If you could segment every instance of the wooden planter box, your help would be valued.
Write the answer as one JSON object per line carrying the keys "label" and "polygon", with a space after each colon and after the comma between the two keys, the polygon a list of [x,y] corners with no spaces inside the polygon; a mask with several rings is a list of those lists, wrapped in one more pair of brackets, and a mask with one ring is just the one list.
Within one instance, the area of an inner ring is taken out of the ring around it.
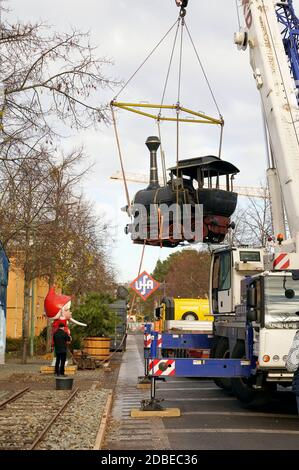
{"label": "wooden planter box", "polygon": [[83,343],[84,347],[83,352],[87,354],[89,356],[99,360],[103,360],[109,357],[110,353],[110,338],[94,337],[88,337],[83,340]]}

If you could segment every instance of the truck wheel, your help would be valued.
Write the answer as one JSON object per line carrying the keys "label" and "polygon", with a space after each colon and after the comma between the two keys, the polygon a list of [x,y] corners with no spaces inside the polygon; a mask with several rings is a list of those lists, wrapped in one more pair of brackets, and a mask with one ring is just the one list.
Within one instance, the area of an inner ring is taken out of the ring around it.
{"label": "truck wheel", "polygon": [[[253,376],[248,378],[232,378],[231,381],[232,387],[232,391],[236,398],[244,404],[251,407],[261,406],[266,404],[271,399],[270,388],[271,387],[260,390],[253,389],[257,379]],[[238,341],[232,353],[232,358],[241,359],[245,358],[245,345],[244,341]]]}
{"label": "truck wheel", "polygon": [[[219,338],[219,339],[215,346],[215,350],[213,356],[215,358],[225,359],[230,357],[229,350],[229,344],[227,339],[225,338]],[[231,379],[227,378],[215,378],[214,381],[216,385],[226,391],[231,392]]]}
{"label": "truck wheel", "polygon": [[196,313],[191,311],[187,312],[185,312],[182,317],[182,320],[191,321],[198,321],[198,317]]}

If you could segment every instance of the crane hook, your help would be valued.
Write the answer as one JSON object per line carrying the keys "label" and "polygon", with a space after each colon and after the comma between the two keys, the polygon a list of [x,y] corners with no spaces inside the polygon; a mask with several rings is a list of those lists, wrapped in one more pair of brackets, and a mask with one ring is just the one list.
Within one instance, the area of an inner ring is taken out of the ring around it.
{"label": "crane hook", "polygon": [[188,4],[188,1],[190,0],[175,0],[178,7],[181,7],[186,8]]}
{"label": "crane hook", "polygon": [[190,0],[175,0],[177,6],[181,8],[180,13],[180,17],[183,18],[185,17],[186,13],[186,8],[188,5],[188,1]]}

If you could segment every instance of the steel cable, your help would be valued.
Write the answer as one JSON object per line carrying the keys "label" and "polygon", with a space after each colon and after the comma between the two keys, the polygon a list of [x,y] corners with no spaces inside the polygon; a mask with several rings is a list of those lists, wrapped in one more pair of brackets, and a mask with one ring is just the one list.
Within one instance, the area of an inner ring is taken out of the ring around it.
{"label": "steel cable", "polygon": [[143,66],[149,59],[154,53],[166,38],[170,33],[177,23],[178,21],[176,20],[175,22],[163,37],[158,43],[152,50],[138,68],[131,76],[124,85],[115,97],[114,100],[116,101],[119,96],[131,81],[137,74],[139,71]]}

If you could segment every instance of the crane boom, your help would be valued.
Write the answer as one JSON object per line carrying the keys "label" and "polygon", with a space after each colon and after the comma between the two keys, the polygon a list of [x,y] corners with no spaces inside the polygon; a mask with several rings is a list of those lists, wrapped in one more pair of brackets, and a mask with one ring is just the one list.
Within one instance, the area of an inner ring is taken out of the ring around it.
{"label": "crane boom", "polygon": [[272,180],[276,178],[276,183],[270,185],[270,195],[274,214],[281,214],[280,199],[276,194],[280,192],[289,228],[291,238],[278,247],[278,251],[285,251],[298,254],[292,258],[296,265],[299,260],[299,118],[298,95],[299,64],[298,45],[298,27],[299,23],[293,8],[292,0],[279,1],[271,0],[242,0],[246,29],[235,34],[235,42],[239,48],[244,50],[249,48],[250,54],[250,61],[257,87],[260,93],[264,116],[269,138],[269,145],[271,152],[270,168],[272,172]]}

